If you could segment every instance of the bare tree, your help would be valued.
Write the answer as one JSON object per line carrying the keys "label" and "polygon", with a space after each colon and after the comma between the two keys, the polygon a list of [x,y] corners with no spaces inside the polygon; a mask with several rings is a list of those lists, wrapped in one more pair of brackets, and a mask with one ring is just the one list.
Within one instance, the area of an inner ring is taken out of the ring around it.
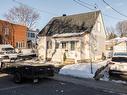
{"label": "bare tree", "polygon": [[6,19],[10,21],[11,22],[18,24],[24,25],[31,29],[31,28],[35,27],[35,24],[37,20],[38,20],[40,16],[39,13],[32,8],[25,5],[19,5],[21,6],[11,8],[7,13],[4,14],[6,15],[4,15]]}
{"label": "bare tree", "polygon": [[127,36],[127,21],[120,21],[122,22],[118,22],[116,26],[117,31],[118,33],[121,37],[126,36]]}
{"label": "bare tree", "polygon": [[117,35],[114,28],[112,27],[108,27],[106,28],[107,32],[107,37],[105,38],[109,39],[107,40],[112,39],[117,37]]}

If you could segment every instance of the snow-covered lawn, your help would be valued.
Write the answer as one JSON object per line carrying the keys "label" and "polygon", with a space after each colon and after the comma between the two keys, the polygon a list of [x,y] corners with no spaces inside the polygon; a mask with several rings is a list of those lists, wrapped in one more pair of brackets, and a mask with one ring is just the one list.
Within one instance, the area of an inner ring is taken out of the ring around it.
{"label": "snow-covered lawn", "polygon": [[59,74],[68,75],[76,77],[85,78],[93,78],[94,75],[97,69],[101,67],[106,65],[107,64],[107,60],[104,61],[96,63],[92,63],[92,69],[93,73],[91,73],[91,63],[81,63],[69,65],[64,66],[60,71]]}
{"label": "snow-covered lawn", "polygon": [[[93,74],[92,72],[91,74],[91,64],[89,63],[81,63],[69,65],[67,65],[62,68],[61,69],[59,73],[60,74],[72,76],[82,78],[93,78],[96,71],[98,69],[101,67],[106,65],[108,60],[107,60],[100,62],[96,63],[92,63]],[[126,81],[118,80],[110,80],[113,82],[125,84],[127,83]],[[109,81],[109,76],[108,78],[107,73],[105,73],[104,77],[99,80],[108,81]]]}

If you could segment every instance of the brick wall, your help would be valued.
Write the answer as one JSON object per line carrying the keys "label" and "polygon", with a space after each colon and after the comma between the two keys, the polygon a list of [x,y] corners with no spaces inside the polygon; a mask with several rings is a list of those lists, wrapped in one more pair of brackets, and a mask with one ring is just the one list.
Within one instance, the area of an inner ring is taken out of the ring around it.
{"label": "brick wall", "polygon": [[0,20],[0,44],[10,44],[14,47],[21,48],[26,48],[27,38],[27,27],[25,26],[20,25],[11,23],[6,21]]}

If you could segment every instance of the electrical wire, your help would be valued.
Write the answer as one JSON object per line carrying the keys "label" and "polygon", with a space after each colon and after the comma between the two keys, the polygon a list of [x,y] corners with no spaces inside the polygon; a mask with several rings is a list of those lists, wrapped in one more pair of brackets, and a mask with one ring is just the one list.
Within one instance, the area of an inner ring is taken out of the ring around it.
{"label": "electrical wire", "polygon": [[96,2],[93,6],[93,4],[90,4],[80,0],[78,0],[78,1],[87,5],[90,6],[94,7],[94,9],[98,9],[97,8]]}
{"label": "electrical wire", "polygon": [[78,1],[74,0],[72,0],[78,4],[91,10],[95,10],[94,9],[87,6]]}
{"label": "electrical wire", "polygon": [[[97,4],[95,2],[95,5],[90,4],[80,0],[78,0],[80,3],[81,4],[83,5],[83,6],[83,7],[87,8],[88,7],[84,6],[85,3],[86,4],[95,8],[96,10],[97,8]],[[107,17],[109,17],[116,20],[125,20],[120,18],[119,18],[105,14],[106,13],[103,13],[101,14]],[[90,8],[89,8],[87,9],[94,10]],[[76,0],[72,0],[75,1],[76,1]]]}
{"label": "electrical wire", "polygon": [[114,8],[108,3],[104,0],[102,1],[107,5],[113,10],[122,16],[127,17],[127,15],[124,14],[120,12]]}

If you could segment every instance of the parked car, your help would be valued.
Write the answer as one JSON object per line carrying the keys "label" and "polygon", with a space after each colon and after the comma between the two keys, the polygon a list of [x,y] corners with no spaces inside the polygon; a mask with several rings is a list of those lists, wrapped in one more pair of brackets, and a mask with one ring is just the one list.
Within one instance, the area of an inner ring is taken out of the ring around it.
{"label": "parked car", "polygon": [[114,53],[112,58],[111,61],[107,62],[109,63],[109,75],[112,76],[124,78],[127,78],[127,53],[123,52],[117,52],[119,53]]}
{"label": "parked car", "polygon": [[18,57],[21,59],[25,59],[23,60],[28,59],[36,58],[37,57],[37,53],[36,50],[32,49],[22,49],[19,53]]}
{"label": "parked car", "polygon": [[1,44],[0,47],[0,58],[2,61],[9,60],[13,60],[17,59],[18,54],[16,53],[13,47],[14,46],[9,45],[11,44],[7,44],[5,45]]}

